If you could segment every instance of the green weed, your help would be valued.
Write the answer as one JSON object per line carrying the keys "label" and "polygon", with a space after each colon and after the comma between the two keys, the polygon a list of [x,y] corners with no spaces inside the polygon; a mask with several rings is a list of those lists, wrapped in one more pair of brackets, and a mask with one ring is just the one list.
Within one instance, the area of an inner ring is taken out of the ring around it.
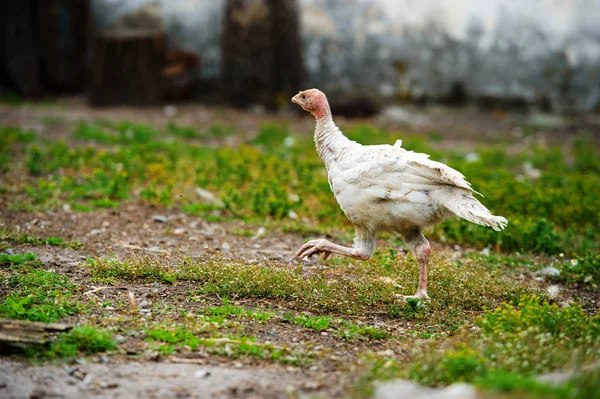
{"label": "green weed", "polygon": [[29,244],[37,246],[42,245],[49,245],[67,248],[76,249],[80,248],[83,245],[78,241],[68,241],[61,237],[50,236],[46,238],[39,237],[23,232],[18,232],[12,229],[2,227],[4,228],[0,228],[0,241],[4,240],[21,244]]}
{"label": "green weed", "polygon": [[92,326],[84,326],[77,326],[67,333],[62,334],[55,340],[46,346],[38,345],[32,345],[24,348],[26,356],[38,360],[72,359],[78,355],[82,354],[86,355],[113,350],[117,348],[116,342],[109,333]]}
{"label": "green weed", "polygon": [[[72,298],[76,286],[70,282],[68,278],[55,273],[43,271],[35,266],[25,264],[20,266],[13,266],[12,272],[3,278],[3,282],[9,289],[9,293],[0,303],[0,317],[45,322],[54,322],[66,316],[75,314],[81,311],[83,306]],[[12,258],[15,262],[10,262],[17,264],[23,261],[32,261],[31,254],[27,254],[23,258]]]}

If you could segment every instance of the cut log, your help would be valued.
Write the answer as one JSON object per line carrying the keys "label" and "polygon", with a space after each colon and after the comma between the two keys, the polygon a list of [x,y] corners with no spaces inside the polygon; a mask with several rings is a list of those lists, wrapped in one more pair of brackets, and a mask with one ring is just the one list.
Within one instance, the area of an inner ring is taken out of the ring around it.
{"label": "cut log", "polygon": [[0,319],[0,342],[9,343],[35,343],[42,344],[47,343],[53,334],[56,333],[66,332],[73,328],[73,326],[60,323],[45,323],[6,319]]}
{"label": "cut log", "polygon": [[260,103],[271,109],[277,107],[282,100],[287,104],[291,96],[301,88],[304,75],[304,70],[300,32],[298,4],[297,0],[227,0],[223,23],[223,33],[221,38],[222,72],[224,93],[227,101],[238,106],[245,106],[255,103]]}
{"label": "cut log", "polygon": [[78,92],[84,89],[88,76],[89,46],[92,32],[91,28],[92,24],[89,0],[38,0],[36,25],[39,33],[39,49],[41,64],[41,80],[44,88],[58,92]]}
{"label": "cut log", "polygon": [[123,104],[136,105],[149,105],[159,103],[163,84],[161,73],[166,63],[166,34],[160,31],[130,30],[128,31],[110,31],[98,33],[94,38],[91,85],[89,95],[91,105],[103,106]]}

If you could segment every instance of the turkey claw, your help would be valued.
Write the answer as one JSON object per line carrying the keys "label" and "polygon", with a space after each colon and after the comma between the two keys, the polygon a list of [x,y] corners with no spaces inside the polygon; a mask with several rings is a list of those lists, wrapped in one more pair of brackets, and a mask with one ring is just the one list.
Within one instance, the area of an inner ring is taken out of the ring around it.
{"label": "turkey claw", "polygon": [[323,253],[323,259],[325,260],[330,256],[331,252],[326,249],[327,244],[327,240],[321,239],[317,240],[311,240],[306,243],[298,250],[295,257],[301,260],[305,258],[309,258],[314,255],[318,255],[319,253]]}

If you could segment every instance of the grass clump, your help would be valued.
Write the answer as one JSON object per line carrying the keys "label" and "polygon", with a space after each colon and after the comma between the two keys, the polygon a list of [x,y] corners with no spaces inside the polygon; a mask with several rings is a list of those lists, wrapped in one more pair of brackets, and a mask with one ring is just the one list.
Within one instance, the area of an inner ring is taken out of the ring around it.
{"label": "grass clump", "polygon": [[536,296],[521,298],[516,307],[508,303],[492,311],[488,311],[476,323],[481,329],[481,335],[474,337],[464,337],[464,342],[459,342],[439,354],[434,353],[417,360],[409,372],[410,377],[424,384],[431,385],[444,385],[461,381],[471,382],[484,379],[496,372],[514,373],[526,376],[533,376],[567,367],[576,367],[600,359],[600,316],[588,316],[577,303],[567,308],[563,308],[540,301]]}
{"label": "grass clump", "polygon": [[304,314],[295,315],[292,313],[286,313],[284,317],[288,321],[301,326],[318,331],[322,331],[327,330],[331,328],[332,320],[331,316],[311,316]]}
{"label": "grass clump", "polygon": [[[418,266],[412,257],[395,258],[390,252],[376,254],[369,262],[355,263],[348,267],[346,259],[324,273],[306,274],[301,266],[282,266],[268,261],[255,264],[239,259],[224,259],[220,257],[201,259],[186,257],[178,259],[136,255],[122,261],[112,258],[92,259],[89,263],[92,279],[106,281],[144,279],[154,281],[195,281],[199,294],[226,297],[268,299],[286,301],[286,307],[320,314],[355,315],[373,308],[387,309],[392,316],[404,318],[410,311],[416,329],[426,328],[437,334],[473,318],[473,312],[482,312],[485,308],[495,307],[506,301],[516,300],[524,294],[538,292],[539,290],[503,277],[499,270],[491,270],[483,260],[467,259],[463,264],[434,255],[430,277],[432,282],[430,294],[434,300],[430,303],[417,303],[417,310],[413,311],[398,302],[396,294],[413,292],[418,279]],[[308,318],[303,322],[326,326],[327,318],[316,320]],[[407,282],[405,286],[389,283],[393,280]],[[298,324],[308,316],[299,316]],[[223,309],[222,312],[232,312],[236,309]]]}
{"label": "grass clump", "polygon": [[0,229],[0,240],[23,244],[30,244],[35,246],[46,245],[56,246],[73,249],[78,249],[83,245],[78,241],[68,241],[61,237],[50,236],[46,238],[39,237],[23,232],[19,232],[8,228],[4,227]]}
{"label": "grass clump", "polygon": [[210,353],[234,359],[245,359],[250,358],[270,360],[279,363],[296,365],[300,366],[307,365],[310,361],[308,354],[302,354],[294,352],[286,348],[282,348],[269,344],[261,343],[254,337],[230,335],[226,336],[214,336],[214,329],[209,323],[205,325],[170,327],[166,326],[151,329],[146,331],[147,341],[156,344],[155,348],[163,355],[169,355],[174,353],[185,346],[194,351],[202,347]]}
{"label": "grass clump", "polygon": [[38,360],[70,359],[82,354],[87,355],[113,350],[117,348],[116,342],[111,335],[107,332],[92,326],[83,325],[74,328],[67,333],[62,334],[55,340],[44,346],[38,345],[25,347],[25,356]]}
{"label": "grass clump", "polygon": [[587,254],[570,260],[562,265],[561,272],[556,278],[556,280],[571,283],[575,283],[588,285],[596,289],[600,286],[600,255]]}
{"label": "grass clump", "polygon": [[16,254],[12,255],[3,253],[0,256],[0,265],[20,265],[25,263],[29,261],[33,261],[36,259],[36,255],[32,253]]}
{"label": "grass clump", "polygon": [[41,322],[54,322],[66,316],[80,312],[83,306],[72,298],[74,292],[77,288],[67,277],[40,269],[37,265],[31,262],[32,259],[30,255],[25,263],[17,267],[18,263],[13,263],[13,267],[3,278],[2,284],[9,288],[9,294],[0,301],[0,317]]}
{"label": "grass clump", "polygon": [[222,324],[228,316],[242,317],[258,321],[263,323],[268,321],[276,315],[272,311],[254,310],[249,310],[235,304],[231,304],[227,298],[223,298],[223,306],[211,307],[206,307],[205,312],[208,316],[208,321],[213,322],[217,322],[218,324]]}

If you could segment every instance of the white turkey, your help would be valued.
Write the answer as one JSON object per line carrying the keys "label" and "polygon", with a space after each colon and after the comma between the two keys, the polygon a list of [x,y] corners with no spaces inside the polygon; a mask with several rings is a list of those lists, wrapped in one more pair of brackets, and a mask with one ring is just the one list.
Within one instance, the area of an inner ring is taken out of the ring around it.
{"label": "white turkey", "polygon": [[394,145],[362,145],[346,138],[333,121],[326,95],[317,89],[311,89],[300,92],[291,100],[317,118],[314,136],[316,148],[327,169],[329,184],[340,207],[355,227],[354,247],[347,247],[322,239],[312,240],[306,243],[298,250],[296,257],[303,259],[322,252],[324,260],[331,254],[338,254],[366,261],[374,252],[378,232],[385,231],[397,233],[401,235],[419,263],[420,269],[418,288],[413,298],[428,299],[427,288],[427,269],[430,252],[429,241],[421,234],[424,228],[438,223],[448,217],[455,215],[471,222],[490,227],[497,231],[503,230],[508,221],[503,217],[494,215],[473,196],[475,192],[462,174],[442,163],[430,160],[428,155],[405,150],[399,141]]}

